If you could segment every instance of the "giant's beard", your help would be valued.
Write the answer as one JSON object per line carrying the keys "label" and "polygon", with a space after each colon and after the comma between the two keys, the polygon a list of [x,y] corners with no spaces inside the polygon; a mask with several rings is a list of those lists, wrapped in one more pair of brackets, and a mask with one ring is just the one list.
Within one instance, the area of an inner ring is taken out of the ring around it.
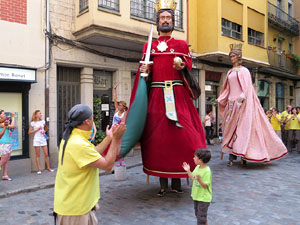
{"label": "giant's beard", "polygon": [[[163,33],[168,33],[174,30],[174,26],[172,23],[170,26],[170,24],[166,22],[164,23],[160,26],[159,24],[158,26],[158,30]],[[167,25],[164,25],[165,24]]]}

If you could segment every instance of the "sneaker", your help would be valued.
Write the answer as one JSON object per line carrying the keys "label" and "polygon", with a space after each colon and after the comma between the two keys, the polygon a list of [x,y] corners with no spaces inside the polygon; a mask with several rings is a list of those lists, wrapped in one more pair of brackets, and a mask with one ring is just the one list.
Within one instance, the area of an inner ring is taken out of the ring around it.
{"label": "sneaker", "polygon": [[120,167],[120,165],[121,165],[119,161],[117,161],[115,165],[116,167]]}
{"label": "sneaker", "polygon": [[52,169],[46,169],[50,172],[54,172],[54,170]]}
{"label": "sneaker", "polygon": [[166,191],[162,189],[157,193],[157,196],[162,197],[166,194]]}
{"label": "sneaker", "polygon": [[126,166],[125,161],[123,159],[121,162],[121,166],[124,167]]}
{"label": "sneaker", "polygon": [[41,173],[41,171],[37,171],[37,175],[40,175]]}

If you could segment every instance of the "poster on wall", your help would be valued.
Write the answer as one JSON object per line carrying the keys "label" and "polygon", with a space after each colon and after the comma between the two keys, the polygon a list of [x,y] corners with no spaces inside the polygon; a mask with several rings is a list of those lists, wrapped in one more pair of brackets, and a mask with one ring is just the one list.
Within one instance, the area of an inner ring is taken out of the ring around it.
{"label": "poster on wall", "polygon": [[[15,124],[14,128],[10,128],[9,131],[9,135],[12,139],[12,150],[19,150],[20,148],[19,142],[18,125],[18,112],[15,112]],[[6,113],[6,118],[9,118],[10,122],[12,117],[11,115],[11,112],[6,112],[5,115]]]}

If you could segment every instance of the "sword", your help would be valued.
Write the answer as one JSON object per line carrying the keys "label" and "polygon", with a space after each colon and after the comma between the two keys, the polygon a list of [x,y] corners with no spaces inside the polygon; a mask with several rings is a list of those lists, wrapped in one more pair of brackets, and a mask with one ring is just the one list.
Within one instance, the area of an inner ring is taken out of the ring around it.
{"label": "sword", "polygon": [[[147,47],[146,54],[144,61],[140,61],[140,63],[148,65],[153,64],[153,61],[150,61],[150,54],[152,42],[152,41],[153,25],[152,23],[148,39],[148,43]],[[140,75],[143,77],[147,77],[149,75],[146,73],[141,73]]]}

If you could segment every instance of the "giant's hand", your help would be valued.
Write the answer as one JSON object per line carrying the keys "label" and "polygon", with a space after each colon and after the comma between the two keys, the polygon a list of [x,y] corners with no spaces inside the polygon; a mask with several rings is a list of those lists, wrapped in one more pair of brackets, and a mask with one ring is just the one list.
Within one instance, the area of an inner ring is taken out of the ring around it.
{"label": "giant's hand", "polygon": [[177,69],[175,70],[180,70],[184,69],[185,65],[185,64],[180,57],[175,57],[174,59],[174,63],[173,68]]}
{"label": "giant's hand", "polygon": [[140,68],[140,72],[143,73],[149,74],[149,69],[150,65],[148,64],[142,64]]}

